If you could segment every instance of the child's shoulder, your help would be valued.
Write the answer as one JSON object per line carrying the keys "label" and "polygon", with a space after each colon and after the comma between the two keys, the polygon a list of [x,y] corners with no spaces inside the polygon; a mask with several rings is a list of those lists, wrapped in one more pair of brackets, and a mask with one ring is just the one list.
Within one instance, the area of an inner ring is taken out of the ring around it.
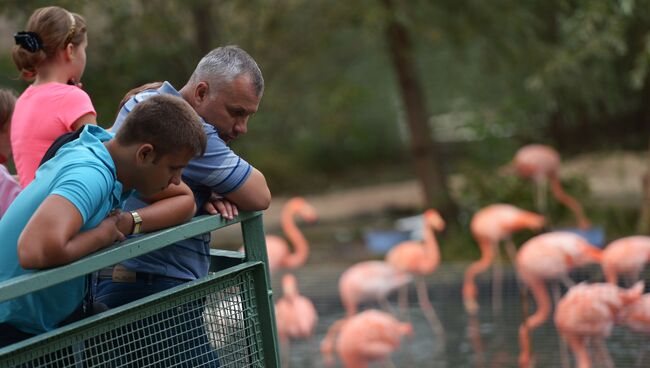
{"label": "child's shoulder", "polygon": [[23,103],[43,105],[48,105],[59,108],[61,103],[69,104],[88,103],[90,100],[90,96],[83,90],[79,87],[60,83],[47,83],[41,85],[28,87],[25,91],[19,98],[18,103],[20,107]]}

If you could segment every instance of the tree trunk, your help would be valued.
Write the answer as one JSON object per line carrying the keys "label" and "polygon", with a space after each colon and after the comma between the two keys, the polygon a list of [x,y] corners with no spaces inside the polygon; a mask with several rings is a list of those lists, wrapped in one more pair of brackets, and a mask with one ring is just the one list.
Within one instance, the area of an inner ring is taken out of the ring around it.
{"label": "tree trunk", "polygon": [[650,235],[650,150],[649,148],[648,157],[648,168],[644,176],[643,183],[643,199],[640,212],[638,227],[638,233],[641,234]]}
{"label": "tree trunk", "polygon": [[388,14],[388,23],[386,31],[388,46],[393,65],[398,77],[403,101],[406,111],[410,137],[411,149],[415,162],[416,173],[420,181],[426,202],[426,207],[435,207],[452,219],[457,213],[457,208],[449,194],[445,173],[442,168],[440,155],[432,137],[432,133],[428,125],[428,115],[425,103],[425,98],[417,74],[410,37],[405,26],[398,21],[392,0],[381,0]]}
{"label": "tree trunk", "polygon": [[194,25],[196,43],[199,54],[199,59],[216,47],[213,42],[219,37],[213,37],[216,32],[213,26],[216,23],[213,18],[212,14],[213,10],[213,0],[195,0],[197,1],[190,2],[192,17]]}

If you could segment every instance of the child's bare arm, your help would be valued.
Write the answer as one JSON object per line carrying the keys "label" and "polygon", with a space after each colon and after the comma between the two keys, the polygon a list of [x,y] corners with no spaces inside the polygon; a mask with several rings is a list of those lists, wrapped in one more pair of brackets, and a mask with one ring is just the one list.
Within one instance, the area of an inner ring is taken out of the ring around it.
{"label": "child's bare arm", "polygon": [[82,215],[74,204],[64,197],[57,195],[49,195],[34,213],[21,234],[18,241],[18,256],[21,266],[26,269],[37,269],[53,267],[69,263],[93,252],[124,239],[124,235],[117,229],[117,216],[110,216],[94,228],[80,233],[83,222]]}
{"label": "child's bare arm", "polygon": [[[142,199],[151,205],[135,210],[142,217],[141,232],[149,232],[177,225],[190,220],[194,215],[196,211],[196,207],[192,190],[182,181],[180,185],[170,185],[163,191],[153,196]],[[119,217],[119,229],[125,234],[131,234],[133,229],[133,218],[130,212],[122,212]]]}

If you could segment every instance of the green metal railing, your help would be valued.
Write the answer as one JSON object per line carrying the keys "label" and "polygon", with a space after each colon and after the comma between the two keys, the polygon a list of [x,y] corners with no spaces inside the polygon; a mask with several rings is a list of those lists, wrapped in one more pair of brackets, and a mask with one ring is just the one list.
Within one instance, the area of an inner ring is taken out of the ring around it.
{"label": "green metal railing", "polygon": [[200,216],[188,223],[120,243],[67,265],[11,279],[0,283],[0,302],[4,301],[72,279],[169,245],[181,240],[240,222],[246,253],[218,250],[212,250],[211,272],[209,276],[179,286],[0,349],[0,367],[280,367],[271,289],[261,212],[243,213],[232,221],[226,221],[218,216]]}

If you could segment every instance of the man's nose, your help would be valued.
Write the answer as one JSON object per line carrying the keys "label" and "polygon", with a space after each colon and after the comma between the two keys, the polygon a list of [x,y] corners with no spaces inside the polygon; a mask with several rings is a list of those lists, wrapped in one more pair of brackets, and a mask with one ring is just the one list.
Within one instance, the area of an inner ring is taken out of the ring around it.
{"label": "man's nose", "polygon": [[243,118],[242,120],[238,122],[235,126],[235,129],[238,134],[246,134],[247,132],[247,124],[248,118]]}
{"label": "man's nose", "polygon": [[180,185],[181,179],[180,180],[180,175],[174,175],[170,180],[170,184],[179,185]]}

